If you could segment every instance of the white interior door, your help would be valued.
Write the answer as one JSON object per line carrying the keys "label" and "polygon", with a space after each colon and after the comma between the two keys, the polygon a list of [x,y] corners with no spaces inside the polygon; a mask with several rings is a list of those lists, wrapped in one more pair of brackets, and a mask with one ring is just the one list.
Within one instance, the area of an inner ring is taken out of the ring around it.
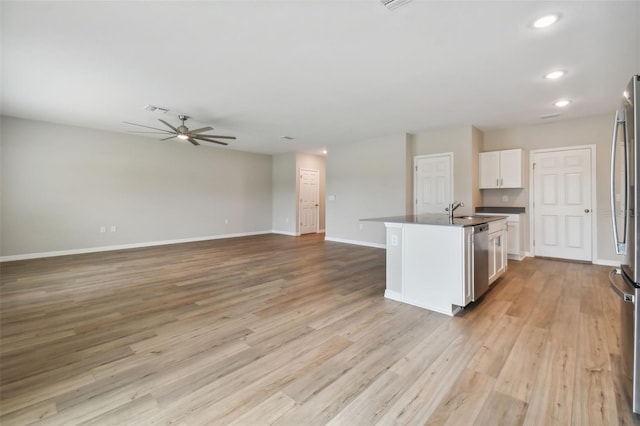
{"label": "white interior door", "polygon": [[415,214],[430,213],[446,213],[445,209],[451,203],[453,190],[452,181],[452,171],[453,153],[442,154],[416,157],[414,161],[415,163],[414,187],[415,199]]}
{"label": "white interior door", "polygon": [[300,201],[299,209],[300,221],[300,234],[313,233],[318,232],[319,198],[319,171],[310,169],[300,169],[300,183],[299,187]]}
{"label": "white interior door", "polygon": [[541,256],[588,261],[592,261],[592,192],[592,172],[591,150],[586,148],[534,153],[533,171],[534,183],[534,252],[536,256]]}

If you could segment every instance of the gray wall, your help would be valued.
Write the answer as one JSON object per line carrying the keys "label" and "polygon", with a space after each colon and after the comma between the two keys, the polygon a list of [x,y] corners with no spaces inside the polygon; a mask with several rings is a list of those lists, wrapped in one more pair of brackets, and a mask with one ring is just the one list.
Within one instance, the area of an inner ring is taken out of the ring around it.
{"label": "gray wall", "polygon": [[[413,186],[412,173],[412,156],[454,152],[454,198],[466,202],[460,213],[473,213],[476,206],[524,206],[529,210],[529,150],[580,145],[596,145],[597,205],[593,207],[597,225],[596,261],[619,262],[619,257],[615,255],[610,228],[609,185],[609,158],[613,115],[604,115],[583,119],[481,132],[470,125],[421,131],[411,135],[397,136],[331,147],[327,159],[327,196],[336,195],[336,200],[327,200],[327,239],[346,240],[384,244],[384,228],[372,223],[364,222],[360,231],[358,219],[362,218],[410,213]],[[525,151],[525,189],[478,190],[478,152],[522,147]],[[525,245],[529,245],[529,222],[527,214],[524,219]],[[505,194],[509,198],[506,203],[502,199]]]}
{"label": "gray wall", "polygon": [[[159,141],[146,138],[7,117],[2,117],[1,126],[1,242],[0,255],[7,256],[176,240],[235,234],[269,232],[272,227],[272,156],[254,154],[208,146],[195,147],[175,141]],[[107,233],[99,233],[101,226],[107,226]],[[116,225],[116,232],[109,232],[111,225]]]}
{"label": "gray wall", "polygon": [[425,130],[414,134],[412,140],[412,151],[414,156],[437,154],[453,152],[453,173],[454,201],[463,201],[465,205],[455,212],[459,214],[472,214],[481,197],[478,188],[477,181],[478,155],[474,156],[474,151],[478,151],[481,139],[472,126],[460,126],[454,127]]}
{"label": "gray wall", "polygon": [[376,245],[385,245],[385,229],[383,223],[360,222],[361,219],[405,214],[407,205],[407,140],[406,133],[348,144],[331,146],[327,155],[327,172],[326,189],[327,197],[326,220],[326,238],[330,240],[348,241]]}
{"label": "gray wall", "polygon": [[285,153],[273,155],[273,232],[289,235],[299,235],[299,180],[299,172],[300,168],[319,170],[319,228],[321,232],[325,230],[325,189],[326,173],[325,158],[320,156],[302,153]]}
{"label": "gray wall", "polygon": [[[7,256],[251,233],[275,231],[294,234],[297,230],[297,170],[301,167],[317,168],[305,154],[281,154],[274,157],[206,146],[194,147],[173,141],[160,142],[151,139],[21,119],[1,117],[1,256]],[[326,204],[326,239],[377,245],[385,244],[385,228],[381,223],[361,222],[359,219],[410,213],[412,206],[412,156],[446,152],[454,152],[454,197],[469,203],[464,211],[471,213],[474,205],[498,205],[529,206],[528,173],[525,174],[526,189],[477,191],[477,152],[513,148],[535,149],[592,144],[597,145],[597,259],[619,261],[613,250],[610,226],[608,175],[612,114],[579,120],[482,132],[470,126],[422,131],[413,135],[401,134],[330,147],[326,164]],[[99,233],[100,226],[107,226],[107,233]],[[111,225],[116,225],[117,232],[108,232]]]}
{"label": "gray wall", "polygon": [[[596,145],[596,204],[593,209],[593,213],[597,216],[597,236],[596,259],[619,262],[620,258],[615,253],[612,239],[611,222],[609,178],[610,162],[610,148],[614,116],[612,114],[592,117],[584,119],[490,131],[484,132],[483,150],[488,151],[515,148],[524,148],[528,155],[531,150],[580,145]],[[525,189],[497,190],[482,190],[484,206],[529,206],[529,154],[526,160]],[[526,214],[525,230],[529,228],[529,218]],[[503,194],[508,196],[508,202],[501,201]],[[525,243],[529,246],[528,231]]]}
{"label": "gray wall", "polygon": [[272,199],[273,203],[272,210],[273,224],[272,228],[274,232],[290,235],[295,235],[297,231],[297,192],[296,153],[285,153],[273,156],[272,164],[273,166]]}

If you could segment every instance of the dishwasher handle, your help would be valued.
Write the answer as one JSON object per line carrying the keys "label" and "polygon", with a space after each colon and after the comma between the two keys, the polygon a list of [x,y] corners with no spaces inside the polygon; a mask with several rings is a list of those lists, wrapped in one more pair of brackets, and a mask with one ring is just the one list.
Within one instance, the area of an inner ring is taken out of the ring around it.
{"label": "dishwasher handle", "polygon": [[[624,302],[635,303],[635,298],[634,294],[627,293],[622,290],[615,284],[614,277],[616,275],[621,275],[621,269],[612,269],[609,274],[609,279],[611,287],[622,299]],[[626,281],[623,276],[623,281],[628,285],[629,285]]]}

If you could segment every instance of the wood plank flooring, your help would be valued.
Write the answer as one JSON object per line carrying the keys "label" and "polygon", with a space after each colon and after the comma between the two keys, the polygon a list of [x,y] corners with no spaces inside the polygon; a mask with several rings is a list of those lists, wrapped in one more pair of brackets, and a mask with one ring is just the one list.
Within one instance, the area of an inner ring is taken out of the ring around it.
{"label": "wood plank flooring", "polygon": [[328,425],[638,425],[640,418],[632,414],[620,383],[619,301],[608,287],[607,267],[539,259],[510,262],[508,272],[481,301],[454,318],[384,299],[385,250],[323,241],[323,235],[298,236],[264,235],[251,237],[5,263],[1,265],[0,424],[5,425],[164,425]]}

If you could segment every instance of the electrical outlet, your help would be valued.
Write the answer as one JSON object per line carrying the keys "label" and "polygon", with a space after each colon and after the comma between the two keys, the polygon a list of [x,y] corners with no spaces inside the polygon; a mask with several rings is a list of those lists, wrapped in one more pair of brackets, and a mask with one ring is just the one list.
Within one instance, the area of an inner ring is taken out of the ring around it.
{"label": "electrical outlet", "polygon": [[359,225],[359,228],[362,232],[363,228],[363,224],[361,222]]}
{"label": "electrical outlet", "polygon": [[289,218],[287,218],[289,217],[285,218],[285,223],[288,223],[289,222]]}
{"label": "electrical outlet", "polygon": [[503,195],[502,197],[502,201],[504,202],[508,202],[508,195]]}
{"label": "electrical outlet", "polygon": [[224,223],[226,224],[224,225],[228,225],[229,223],[229,219],[225,219]]}
{"label": "electrical outlet", "polygon": [[397,246],[398,244],[398,236],[396,235],[392,235],[391,238],[391,245],[393,246]]}

